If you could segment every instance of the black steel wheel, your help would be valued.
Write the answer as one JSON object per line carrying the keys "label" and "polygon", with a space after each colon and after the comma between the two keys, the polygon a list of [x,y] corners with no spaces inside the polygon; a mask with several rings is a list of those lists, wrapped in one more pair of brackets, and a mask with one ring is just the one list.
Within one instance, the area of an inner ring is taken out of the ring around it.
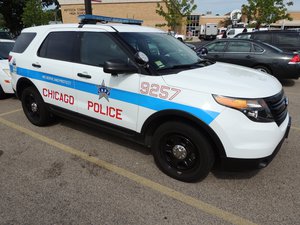
{"label": "black steel wheel", "polygon": [[38,126],[44,126],[50,123],[51,121],[51,116],[40,94],[36,88],[34,87],[27,87],[23,92],[21,97],[22,105],[23,110],[26,116],[31,123]]}
{"label": "black steel wheel", "polygon": [[152,149],[155,161],[158,166],[163,172],[172,177],[179,180],[189,182],[197,181],[205,178],[212,168],[214,161],[214,156],[212,147],[207,138],[196,129],[190,125],[179,122],[167,122],[159,127],[153,136]]}

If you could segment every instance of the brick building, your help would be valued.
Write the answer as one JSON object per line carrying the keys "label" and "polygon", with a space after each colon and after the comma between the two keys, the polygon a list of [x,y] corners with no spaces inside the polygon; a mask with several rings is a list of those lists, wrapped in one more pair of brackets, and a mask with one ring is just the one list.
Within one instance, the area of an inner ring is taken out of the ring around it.
{"label": "brick building", "polygon": [[[117,17],[134,19],[143,20],[143,25],[148,26],[154,27],[158,24],[162,24],[165,23],[164,18],[156,13],[157,5],[162,0],[96,0],[94,1],[92,0],[92,6],[93,14],[97,15],[113,17]],[[85,14],[84,0],[59,0],[61,8],[63,23],[78,23],[78,15]],[[190,24],[182,26],[181,33],[185,33],[187,31],[193,31],[194,36],[198,34],[195,31],[197,26],[208,23],[218,23],[227,18],[229,18],[229,13],[223,16],[205,15],[196,14],[189,17]],[[289,12],[294,21],[279,21],[272,25],[279,27],[283,25],[291,27],[300,27],[300,12]],[[162,29],[167,30],[167,27],[162,27]]]}

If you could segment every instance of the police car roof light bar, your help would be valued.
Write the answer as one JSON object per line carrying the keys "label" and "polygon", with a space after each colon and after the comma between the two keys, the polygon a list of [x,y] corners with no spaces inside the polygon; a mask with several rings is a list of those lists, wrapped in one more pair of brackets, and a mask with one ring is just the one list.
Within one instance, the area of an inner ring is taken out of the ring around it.
{"label": "police car roof light bar", "polygon": [[141,25],[143,22],[143,20],[130,19],[126,18],[109,17],[103,16],[94,15],[88,14],[84,14],[86,15],[79,15],[78,17],[80,21],[80,24],[96,24],[97,22],[106,23],[110,22],[115,23],[130,24]]}

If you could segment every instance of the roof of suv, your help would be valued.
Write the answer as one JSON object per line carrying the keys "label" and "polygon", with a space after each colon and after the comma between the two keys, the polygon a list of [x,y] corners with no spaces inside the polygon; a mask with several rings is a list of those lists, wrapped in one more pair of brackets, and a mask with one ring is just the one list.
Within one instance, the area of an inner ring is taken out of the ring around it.
{"label": "roof of suv", "polygon": [[[112,24],[106,23],[108,24],[93,24],[95,25],[87,24],[83,25],[84,30],[85,29],[90,29],[92,30],[97,29],[101,29],[110,32],[160,32],[160,33],[165,31],[163,31],[155,28],[147,27],[136,25],[121,24],[111,23]],[[48,25],[32,27],[24,29],[22,32],[41,32],[53,29],[62,29],[60,30],[69,29],[82,29],[80,28],[79,28],[79,24],[57,24],[53,25]]]}

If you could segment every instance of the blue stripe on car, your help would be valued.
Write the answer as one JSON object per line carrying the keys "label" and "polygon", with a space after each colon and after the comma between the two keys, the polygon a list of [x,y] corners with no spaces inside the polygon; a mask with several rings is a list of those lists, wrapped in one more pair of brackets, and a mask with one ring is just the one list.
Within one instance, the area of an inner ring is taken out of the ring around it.
{"label": "blue stripe on car", "polygon": [[[174,109],[183,111],[188,112],[192,114],[201,119],[204,123],[210,124],[220,113],[208,110],[203,110],[198,108],[177,103],[168,101],[153,97],[131,92],[126,91],[118,89],[111,88],[110,93],[110,98],[113,99],[133,104],[150,109],[157,111]],[[17,68],[17,74],[30,78],[51,83],[85,92],[92,94],[98,95],[98,90],[97,85],[79,81],[54,75],[26,69],[22,68]]]}

